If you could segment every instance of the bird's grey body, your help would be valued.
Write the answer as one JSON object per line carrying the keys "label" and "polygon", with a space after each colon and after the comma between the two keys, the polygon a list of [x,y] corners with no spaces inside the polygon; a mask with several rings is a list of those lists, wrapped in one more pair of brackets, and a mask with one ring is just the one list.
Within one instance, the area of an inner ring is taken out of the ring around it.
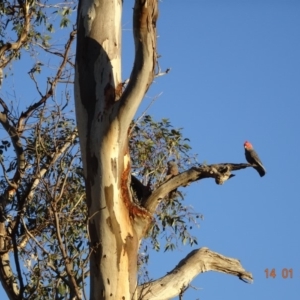
{"label": "bird's grey body", "polygon": [[245,156],[248,163],[252,165],[254,169],[258,172],[261,177],[263,177],[266,173],[266,171],[261,161],[256,152],[250,143],[246,141],[244,144],[245,152]]}

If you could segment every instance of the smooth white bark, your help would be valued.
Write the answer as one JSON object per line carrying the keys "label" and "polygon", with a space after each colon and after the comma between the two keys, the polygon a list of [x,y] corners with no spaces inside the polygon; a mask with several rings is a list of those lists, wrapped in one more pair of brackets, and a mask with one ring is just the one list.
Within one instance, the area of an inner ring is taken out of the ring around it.
{"label": "smooth white bark", "polygon": [[142,210],[132,202],[129,186],[130,172],[130,160],[128,146],[128,129],[131,121],[137,109],[154,77],[154,68],[156,60],[156,42],[155,23],[153,11],[157,11],[157,0],[136,1],[134,17],[134,32],[136,44],[136,55],[130,82],[123,93],[121,79],[121,17],[122,1],[90,0],[80,2],[78,14],[78,31],[75,84],[76,111],[84,171],[86,182],[87,202],[89,210],[89,227],[91,255],[90,259],[91,275],[91,294],[90,299],[133,299],[136,292],[137,256],[140,237],[151,220],[143,217],[147,212]]}

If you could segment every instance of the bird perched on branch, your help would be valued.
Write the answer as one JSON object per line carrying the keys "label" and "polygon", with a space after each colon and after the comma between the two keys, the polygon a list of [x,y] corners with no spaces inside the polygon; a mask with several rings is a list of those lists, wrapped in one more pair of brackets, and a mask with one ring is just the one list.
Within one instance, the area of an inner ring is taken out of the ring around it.
{"label": "bird perched on branch", "polygon": [[254,169],[258,172],[261,177],[262,177],[265,175],[266,171],[262,163],[252,145],[250,142],[246,141],[244,144],[245,152],[245,156],[248,163],[252,165]]}
{"label": "bird perched on branch", "polygon": [[[178,166],[174,159],[170,161],[168,161],[167,164],[168,167],[167,172],[165,179],[166,181],[179,174]],[[169,200],[175,197],[176,193],[177,193],[177,189],[175,189],[168,194],[168,198]]]}
{"label": "bird perched on branch", "polygon": [[167,164],[168,167],[167,172],[165,179],[167,180],[179,174],[178,166],[175,161],[176,160],[170,160],[172,161],[168,161]]}

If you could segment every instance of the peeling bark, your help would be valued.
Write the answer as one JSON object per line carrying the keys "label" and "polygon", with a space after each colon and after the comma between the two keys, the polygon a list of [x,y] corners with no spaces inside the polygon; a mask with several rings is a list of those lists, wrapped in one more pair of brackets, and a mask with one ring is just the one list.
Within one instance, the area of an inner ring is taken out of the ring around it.
{"label": "peeling bark", "polygon": [[205,247],[197,250],[194,250],[183,259],[179,263],[173,270],[169,272],[163,277],[157,280],[150,282],[138,287],[138,299],[149,300],[165,300],[170,299],[180,294],[182,290],[189,287],[190,282],[199,274],[209,271],[215,271],[231,275],[236,276],[244,281],[251,283],[253,280],[252,274],[246,271],[242,266],[239,260],[227,257],[212,251]]}

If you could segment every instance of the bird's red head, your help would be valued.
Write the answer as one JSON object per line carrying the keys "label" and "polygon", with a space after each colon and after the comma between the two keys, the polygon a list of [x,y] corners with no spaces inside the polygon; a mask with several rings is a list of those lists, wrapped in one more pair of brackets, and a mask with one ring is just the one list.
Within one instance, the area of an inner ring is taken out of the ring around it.
{"label": "bird's red head", "polygon": [[247,141],[245,141],[244,146],[244,148],[248,149],[252,149],[253,147],[251,143]]}

